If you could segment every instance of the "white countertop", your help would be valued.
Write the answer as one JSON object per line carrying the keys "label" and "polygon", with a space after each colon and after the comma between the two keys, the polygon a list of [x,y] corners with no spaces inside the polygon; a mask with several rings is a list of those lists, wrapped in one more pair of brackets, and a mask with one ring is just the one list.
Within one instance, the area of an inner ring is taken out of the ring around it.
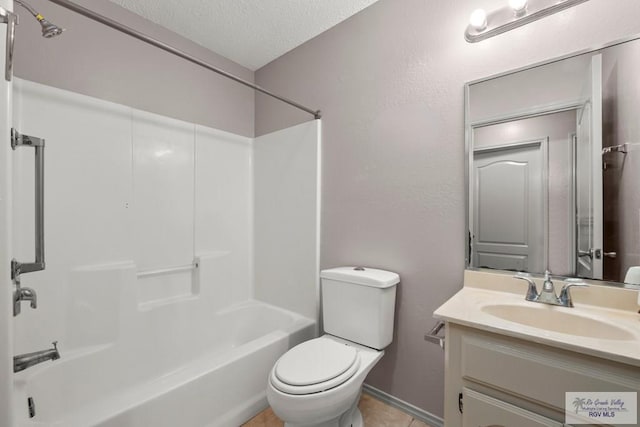
{"label": "white countertop", "polygon": [[[525,301],[526,286],[519,285],[515,279],[509,284],[504,277],[497,279],[509,288],[496,287],[496,273],[465,272],[465,287],[434,312],[434,316],[444,321],[559,348],[640,367],[640,316],[636,307],[637,290],[621,294],[619,289],[601,289],[606,287],[597,287],[582,289],[576,292],[574,298],[575,308],[561,307]],[[612,325],[631,334],[632,339],[616,339],[598,338],[554,331],[505,320],[484,311],[485,307],[496,304],[538,308],[541,314],[555,310],[569,311],[570,314],[604,322]],[[594,300],[593,295],[588,295],[597,293],[599,299],[603,302],[602,306],[592,304]],[[615,308],[615,301],[619,301],[622,296],[626,300],[623,307]],[[578,293],[583,295],[582,299],[590,302],[590,304],[582,303],[578,297]],[[636,298],[631,305],[634,309],[630,309],[627,298]]]}

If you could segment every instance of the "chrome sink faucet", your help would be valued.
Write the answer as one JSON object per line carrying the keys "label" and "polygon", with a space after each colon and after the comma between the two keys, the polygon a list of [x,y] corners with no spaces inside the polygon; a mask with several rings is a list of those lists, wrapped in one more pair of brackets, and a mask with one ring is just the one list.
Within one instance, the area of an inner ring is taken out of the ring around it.
{"label": "chrome sink faucet", "polygon": [[41,363],[49,360],[53,361],[61,358],[57,348],[57,341],[54,341],[52,349],[23,354],[22,355],[14,356],[13,361],[13,368],[14,372],[19,372],[24,370],[30,367]]}
{"label": "chrome sink faucet", "polygon": [[583,283],[581,279],[566,279],[572,282],[566,284],[562,287],[559,297],[556,293],[554,284],[551,278],[551,273],[547,270],[545,274],[542,291],[538,292],[535,282],[531,279],[529,275],[520,273],[513,276],[514,278],[527,281],[529,285],[525,299],[528,301],[535,302],[564,307],[574,307],[570,291],[571,287],[587,287],[590,285]]}
{"label": "chrome sink faucet", "polygon": [[546,270],[542,289],[538,296],[538,302],[555,305],[561,305],[558,296],[556,295],[555,286],[551,278],[551,274],[549,270]]}

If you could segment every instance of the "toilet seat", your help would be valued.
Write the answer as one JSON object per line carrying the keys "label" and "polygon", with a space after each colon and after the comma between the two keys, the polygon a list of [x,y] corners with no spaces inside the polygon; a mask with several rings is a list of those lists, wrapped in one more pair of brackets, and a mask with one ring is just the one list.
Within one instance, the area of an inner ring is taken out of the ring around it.
{"label": "toilet seat", "polygon": [[271,371],[270,380],[273,386],[280,391],[287,394],[300,395],[316,393],[339,386],[351,378],[358,370],[360,366],[360,358],[358,352],[355,348],[324,337],[320,337],[303,343],[290,350],[281,357]]}

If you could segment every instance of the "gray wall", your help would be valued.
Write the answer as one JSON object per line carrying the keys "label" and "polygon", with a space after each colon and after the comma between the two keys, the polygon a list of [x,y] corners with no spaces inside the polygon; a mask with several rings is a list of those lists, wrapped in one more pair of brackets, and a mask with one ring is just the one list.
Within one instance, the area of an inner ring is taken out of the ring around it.
{"label": "gray wall", "polygon": [[[640,1],[618,0],[613,8],[611,0],[592,0],[565,12],[479,44],[467,44],[462,37],[470,13],[475,7],[502,8],[504,0],[471,1],[383,0],[257,71],[256,82],[323,111],[323,190],[321,264],[323,268],[347,264],[368,265],[400,272],[402,280],[398,292],[396,338],[366,382],[434,414],[443,414],[443,354],[438,347],[423,341],[423,333],[433,325],[432,312],[462,286],[464,263],[464,181],[463,83],[640,32]],[[256,134],[260,134],[306,120],[306,116],[256,95]]]}
{"label": "gray wall", "polygon": [[[41,37],[40,25],[23,9],[15,5],[22,21],[17,29],[15,75],[25,79],[127,105],[132,107],[247,136],[254,135],[254,91],[183,60],[44,0],[28,0],[38,11],[51,21],[68,29],[64,35],[50,40]],[[106,0],[76,0],[80,4],[148,34],[248,80],[253,81],[253,72],[128,11]]]}

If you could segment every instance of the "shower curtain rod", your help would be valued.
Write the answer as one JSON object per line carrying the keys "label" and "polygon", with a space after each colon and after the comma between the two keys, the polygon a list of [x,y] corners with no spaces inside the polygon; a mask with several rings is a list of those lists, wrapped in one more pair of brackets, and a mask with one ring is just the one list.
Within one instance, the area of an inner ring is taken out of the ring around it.
{"label": "shower curtain rod", "polygon": [[321,111],[308,108],[296,102],[282,96],[273,93],[259,86],[216,67],[193,56],[136,30],[90,10],[71,1],[65,0],[50,0],[51,2],[119,31],[151,45],[189,61],[243,85],[295,107],[312,115],[317,119],[321,119]]}

